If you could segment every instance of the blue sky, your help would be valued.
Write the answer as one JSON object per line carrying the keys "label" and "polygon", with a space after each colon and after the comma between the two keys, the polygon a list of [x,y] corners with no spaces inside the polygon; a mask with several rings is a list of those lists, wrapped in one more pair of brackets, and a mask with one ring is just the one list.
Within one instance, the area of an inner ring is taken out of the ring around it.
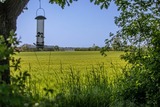
{"label": "blue sky", "polygon": [[[57,45],[63,47],[90,47],[94,44],[100,46],[104,46],[104,40],[109,37],[109,33],[117,31],[118,29],[114,23],[114,16],[117,16],[118,14],[116,7],[113,3],[108,10],[103,9],[102,11],[99,6],[95,6],[94,4],[89,2],[91,0],[79,0],[78,2],[74,2],[70,7],[66,6],[65,9],[60,9],[62,8],[55,4],[49,4],[49,0],[41,0],[42,6],[42,7],[45,11],[45,16],[48,20],[45,20],[45,45]],[[30,1],[27,6],[29,10],[25,10],[18,18],[17,23],[17,29],[16,34],[17,32],[18,37],[21,37],[22,44],[32,44],[36,42],[36,21],[35,19],[36,15],[36,11],[39,7],[39,0],[30,0]]]}

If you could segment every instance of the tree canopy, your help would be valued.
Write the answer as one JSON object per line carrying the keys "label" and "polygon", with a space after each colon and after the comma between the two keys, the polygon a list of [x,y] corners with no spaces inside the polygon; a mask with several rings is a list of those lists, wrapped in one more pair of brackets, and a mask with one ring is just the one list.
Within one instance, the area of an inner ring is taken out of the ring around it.
{"label": "tree canopy", "polygon": [[[159,105],[158,98],[159,100],[160,90],[159,92],[160,84],[160,59],[160,25],[160,1],[156,0],[131,0],[125,1],[121,0],[117,1],[115,1],[115,3],[118,7],[119,12],[120,10],[120,15],[115,17],[115,23],[119,28],[119,29],[116,34],[109,35],[113,38],[120,37],[122,38],[124,43],[127,43],[131,46],[126,51],[125,55],[122,56],[122,59],[126,60],[131,66],[128,70],[126,69],[124,74],[126,82],[126,83],[123,94],[124,95],[124,99],[130,99],[130,100],[134,98],[135,102],[140,104],[144,103],[148,103],[148,104],[153,106],[154,104]],[[114,39],[110,39],[112,40],[106,40],[106,45],[105,49],[107,50],[109,45]],[[130,84],[132,86],[127,86]],[[125,94],[128,93],[130,94]],[[140,95],[142,96],[137,96]]]}

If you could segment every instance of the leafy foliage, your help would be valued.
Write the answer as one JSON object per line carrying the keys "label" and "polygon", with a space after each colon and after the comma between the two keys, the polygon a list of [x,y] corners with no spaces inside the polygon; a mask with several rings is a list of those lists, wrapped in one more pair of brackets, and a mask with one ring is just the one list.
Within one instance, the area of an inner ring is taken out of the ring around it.
{"label": "leafy foliage", "polygon": [[0,35],[0,54],[1,52],[0,57],[1,64],[0,67],[0,77],[1,75],[0,80],[2,83],[3,82],[5,81],[1,81],[2,80],[1,76],[2,78],[2,74],[9,68],[9,65],[7,64],[3,64],[3,61],[8,60],[13,60],[11,61],[15,63],[11,66],[13,67],[14,65],[15,69],[17,69],[19,61],[17,59],[17,62],[15,61],[13,57],[10,56],[15,54],[15,51],[16,47],[19,43],[19,42],[16,36],[12,30],[10,33],[10,36],[6,39],[5,40],[4,36]]}
{"label": "leafy foliage", "polygon": [[[7,107],[14,106],[18,106],[23,104],[26,100],[25,96],[26,82],[24,82],[28,79],[26,78],[30,75],[26,72],[22,73],[21,71],[19,76],[18,74],[17,77],[12,77],[10,74],[11,80],[11,84],[6,84],[1,78],[0,89],[0,96],[4,96],[2,97],[0,97],[0,106]],[[20,59],[16,59],[13,57],[11,56],[15,54],[15,51],[16,47],[19,43],[18,38],[17,40],[16,35],[12,30],[10,33],[10,36],[5,40],[3,36],[0,36],[0,60],[2,61],[8,58],[11,62],[10,66],[8,65],[0,65],[0,76],[2,76],[2,74],[8,67],[13,68],[14,71],[19,70],[20,70],[20,65],[19,67],[20,61]],[[9,44],[6,44],[7,43]],[[11,46],[8,46],[9,45]]]}
{"label": "leafy foliage", "polygon": [[63,8],[63,10],[66,5],[70,6],[70,4],[74,1],[79,1],[77,0],[50,0],[50,3],[54,4],[53,3],[57,4]]}
{"label": "leafy foliage", "polygon": [[113,0],[90,0],[90,2],[94,2],[95,5],[100,5],[100,8],[103,9],[103,8],[108,9],[109,6],[111,1]]}
{"label": "leafy foliage", "polygon": [[[112,0],[90,0],[90,2],[92,2],[96,5],[100,5],[100,8],[103,9],[103,8],[107,9],[109,7],[110,3]],[[63,10],[66,5],[70,6],[70,4],[74,1],[79,1],[77,0],[50,0],[50,3],[54,4],[53,3],[57,4],[63,8]]]}
{"label": "leafy foliage", "polygon": [[[159,103],[160,91],[159,92],[160,86],[160,65],[159,61],[160,57],[159,52],[160,54],[160,36],[159,38],[160,32],[160,12],[159,14],[160,6],[160,2],[158,1],[145,1],[141,0],[141,1],[136,0],[130,1],[123,1],[119,0],[121,1],[115,1],[115,4],[118,6],[118,10],[121,12],[119,17],[115,17],[115,22],[116,24],[120,29],[116,34],[112,35],[112,38],[117,37],[121,37],[126,44],[128,41],[129,48],[127,48],[126,53],[121,58],[128,62],[132,66],[128,69],[124,69],[124,76],[121,82],[123,83],[123,87],[122,91],[124,100],[129,99],[133,101],[138,104],[148,104],[151,106],[156,106],[160,105]],[[107,50],[108,45],[114,40],[112,39],[106,41],[106,47],[103,48]]]}

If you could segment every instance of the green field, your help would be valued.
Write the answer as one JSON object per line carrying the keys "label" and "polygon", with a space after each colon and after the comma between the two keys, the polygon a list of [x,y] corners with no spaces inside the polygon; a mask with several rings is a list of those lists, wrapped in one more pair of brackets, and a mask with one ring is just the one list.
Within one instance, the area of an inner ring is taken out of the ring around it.
{"label": "green field", "polygon": [[44,107],[77,107],[81,106],[88,107],[93,107],[93,106],[97,107],[103,105],[106,107],[109,105],[114,106],[115,102],[114,101],[117,97],[116,91],[118,93],[117,83],[119,77],[121,77],[121,68],[127,63],[119,58],[124,52],[118,52],[114,51],[108,52],[106,57],[102,56],[99,51],[77,51],[51,52],[38,52],[25,52],[17,53],[16,58],[21,58],[21,71],[28,71],[32,76],[26,79],[26,76],[21,73],[17,77],[18,72],[12,72],[13,78],[14,76],[16,81],[15,83],[18,87],[19,90],[27,96],[27,98],[31,99],[31,102],[26,103],[32,105],[37,103]]}
{"label": "green field", "polygon": [[55,70],[56,72],[62,69],[65,71],[66,71],[72,67],[73,68],[79,71],[84,72],[88,69],[92,69],[93,66],[96,67],[100,65],[104,65],[104,66],[107,70],[111,70],[112,64],[110,63],[113,63],[116,68],[119,68],[125,64],[125,62],[120,59],[120,55],[124,53],[122,52],[107,52],[107,56],[105,57],[100,54],[100,52],[96,51],[84,51],[76,52],[72,51],[74,52],[22,52],[16,56],[21,58],[21,70],[24,71],[28,70],[27,71],[31,72],[31,74],[36,74],[36,75],[45,73],[45,75],[49,74],[47,73],[52,74]]}
{"label": "green field", "polygon": [[124,61],[120,60],[120,55],[124,53],[122,52],[107,52],[107,57],[102,56],[100,53],[100,52],[95,51],[91,52],[87,51],[83,51],[79,52],[22,52],[16,56],[21,58],[21,64],[22,70],[30,70],[30,67],[34,72],[34,70],[39,71],[37,70],[50,71],[59,70],[59,69],[62,64],[63,68],[63,69],[67,69],[71,66],[76,68],[77,69],[82,70],[82,71],[89,67],[90,68],[91,66],[95,66],[99,64],[104,64],[105,67],[110,68],[111,66],[111,62],[115,64],[121,66],[119,65],[123,66],[125,63]]}
{"label": "green field", "polygon": [[59,84],[64,83],[66,79],[67,80],[72,76],[77,76],[77,75],[81,76],[81,80],[83,81],[85,77],[84,75],[93,71],[97,72],[102,70],[99,70],[103,68],[103,72],[104,74],[108,74],[110,79],[114,77],[114,75],[119,73],[121,67],[125,65],[125,62],[120,59],[120,55],[124,53],[122,52],[107,52],[107,56],[105,57],[100,54],[100,52],[96,51],[78,51],[74,52],[75,51],[71,52],[22,52],[16,55],[17,59],[19,56],[21,59],[21,70],[24,71],[28,71],[31,75],[33,81],[34,79],[34,87],[38,87],[38,89],[49,86],[51,88],[56,86],[58,91],[59,89],[57,88],[61,86],[56,85]]}

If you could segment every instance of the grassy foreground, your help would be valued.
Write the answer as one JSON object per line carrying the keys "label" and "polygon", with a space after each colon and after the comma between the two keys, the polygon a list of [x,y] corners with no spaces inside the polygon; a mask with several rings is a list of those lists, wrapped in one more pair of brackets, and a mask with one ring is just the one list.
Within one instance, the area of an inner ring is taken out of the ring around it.
{"label": "grassy foreground", "polygon": [[[120,68],[125,65],[124,61],[120,60],[120,56],[124,52],[108,52],[106,57],[101,56],[99,52],[22,52],[15,57],[21,57],[21,71],[28,71],[31,75],[31,79],[28,80],[27,85],[27,90],[32,95],[35,102],[33,103],[27,102],[28,106],[29,105],[37,104],[41,106],[52,107],[58,106],[59,107],[82,107],[80,106],[87,107],[98,107],[100,106],[105,107],[110,106],[114,106],[115,99],[113,94],[116,92],[116,87],[112,87],[114,81],[113,81],[120,72]],[[45,98],[49,99],[47,101],[43,100]],[[15,74],[17,73],[12,73]]]}

